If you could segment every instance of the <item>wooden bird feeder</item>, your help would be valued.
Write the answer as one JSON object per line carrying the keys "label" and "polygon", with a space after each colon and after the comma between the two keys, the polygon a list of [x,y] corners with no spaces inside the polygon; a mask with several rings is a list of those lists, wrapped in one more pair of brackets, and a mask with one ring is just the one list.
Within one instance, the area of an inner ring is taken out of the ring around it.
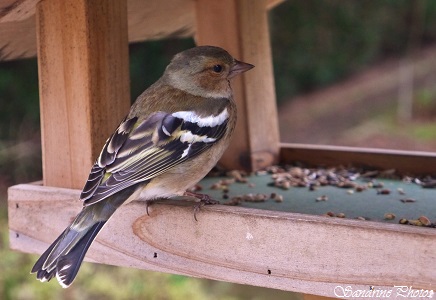
{"label": "wooden bird feeder", "polygon": [[[280,144],[267,16],[267,11],[282,1],[278,0],[174,0],[158,1],[122,0],[102,1],[80,0],[1,0],[0,5],[0,47],[2,60],[38,56],[43,160],[43,183],[22,184],[11,187],[8,192],[10,243],[11,249],[41,254],[81,209],[79,194],[93,162],[106,139],[129,109],[128,42],[170,37],[194,36],[197,44],[222,46],[236,58],[256,65],[255,69],[236,79],[233,84],[239,111],[238,126],[231,146],[221,161],[226,168],[256,170],[278,162],[300,161],[309,164],[364,164],[383,169],[394,168],[416,174],[434,173],[436,167],[436,154],[430,153],[287,144]],[[87,254],[88,261],[126,266],[300,292],[308,299],[317,295],[333,297],[336,286],[351,286],[355,289],[367,289],[371,286],[388,289],[396,285],[412,286],[417,289],[434,289],[436,280],[436,233],[434,229],[342,219],[326,218],[321,216],[216,205],[202,209],[197,223],[192,219],[192,206],[167,201],[153,205],[148,217],[143,203],[134,202],[120,208],[98,237]]]}

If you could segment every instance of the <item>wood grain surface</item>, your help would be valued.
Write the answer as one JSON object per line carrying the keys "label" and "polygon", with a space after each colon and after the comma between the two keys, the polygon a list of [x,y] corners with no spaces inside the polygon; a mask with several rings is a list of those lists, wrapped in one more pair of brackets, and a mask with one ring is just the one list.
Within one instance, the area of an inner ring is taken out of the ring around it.
{"label": "wood grain surface", "polygon": [[[150,208],[150,217],[146,213],[144,203],[135,201],[118,210],[102,231],[88,253],[87,260],[101,263],[147,269],[225,281],[333,297],[335,287],[351,285],[353,289],[367,289],[371,286],[390,289],[395,285],[406,285],[418,289],[434,289],[436,271],[433,267],[435,259],[436,233],[435,229],[342,219],[291,213],[277,212],[217,205],[203,208],[197,215],[198,223],[193,219],[193,204],[185,201],[165,201],[154,203]],[[82,204],[77,200],[80,191],[27,184],[9,188],[9,213],[10,241],[12,249],[33,253],[41,253],[68,224],[80,209]]]}

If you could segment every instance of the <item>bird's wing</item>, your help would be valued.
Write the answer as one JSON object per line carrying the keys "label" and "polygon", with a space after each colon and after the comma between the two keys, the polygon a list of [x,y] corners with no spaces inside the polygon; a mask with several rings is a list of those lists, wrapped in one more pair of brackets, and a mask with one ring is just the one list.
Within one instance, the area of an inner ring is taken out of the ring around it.
{"label": "bird's wing", "polygon": [[84,205],[92,204],[102,200],[132,185],[149,180],[163,173],[173,167],[188,160],[192,159],[210,147],[222,138],[226,130],[229,115],[226,108],[221,113],[215,116],[202,117],[191,111],[181,111],[173,113],[157,112],[149,116],[146,120],[139,122],[136,117],[124,120],[115,132],[107,141],[99,157],[92,168],[87,182],[81,194],[81,199],[85,201]]}

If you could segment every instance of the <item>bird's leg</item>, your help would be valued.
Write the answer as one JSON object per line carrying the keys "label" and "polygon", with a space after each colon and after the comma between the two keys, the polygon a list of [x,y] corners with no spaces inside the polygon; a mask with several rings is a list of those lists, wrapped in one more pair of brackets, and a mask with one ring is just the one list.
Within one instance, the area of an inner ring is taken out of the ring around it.
{"label": "bird's leg", "polygon": [[199,193],[185,191],[184,196],[187,196],[194,197],[200,200],[194,207],[194,217],[195,221],[198,221],[196,217],[196,213],[201,210],[200,209],[200,208],[205,205],[212,205],[219,204],[220,202],[211,198],[209,195]]}

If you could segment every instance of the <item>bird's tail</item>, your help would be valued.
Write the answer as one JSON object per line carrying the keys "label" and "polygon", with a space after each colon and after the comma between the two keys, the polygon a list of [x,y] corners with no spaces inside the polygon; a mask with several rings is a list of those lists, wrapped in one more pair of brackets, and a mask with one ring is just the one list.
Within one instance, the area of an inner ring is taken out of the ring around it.
{"label": "bird's tail", "polygon": [[43,282],[51,280],[55,276],[62,287],[66,288],[72,283],[76,276],[83,260],[88,249],[99,232],[118,207],[134,192],[129,189],[131,191],[124,191],[109,198],[85,207],[81,211],[70,226],[62,233],[40,257],[32,268],[31,273],[36,273],[37,279]]}

